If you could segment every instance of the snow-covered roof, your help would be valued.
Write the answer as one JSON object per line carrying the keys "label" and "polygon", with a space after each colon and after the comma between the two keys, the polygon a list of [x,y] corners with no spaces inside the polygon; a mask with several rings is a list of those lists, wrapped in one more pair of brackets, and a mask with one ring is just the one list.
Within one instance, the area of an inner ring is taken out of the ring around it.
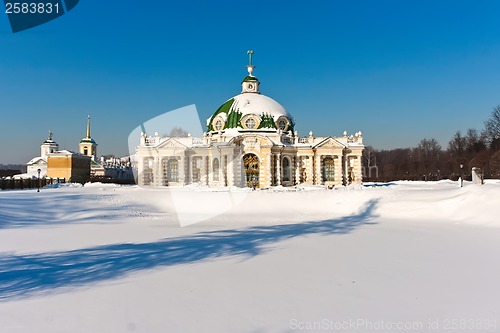
{"label": "snow-covered roof", "polygon": [[61,156],[68,155],[72,155],[76,153],[68,150],[60,150],[55,152],[54,152],[49,155],[53,156],[57,156],[57,155]]}
{"label": "snow-covered roof", "polygon": [[[35,173],[31,172],[33,173],[26,173],[14,175],[10,178],[15,179],[23,179],[38,178],[38,174],[37,172]],[[45,178],[47,175],[47,171],[42,169],[40,175],[41,178]]]}
{"label": "snow-covered roof", "polygon": [[42,144],[44,145],[48,144],[49,145],[58,145],[55,141],[51,139],[49,139],[45,140]]}
{"label": "snow-covered roof", "polygon": [[41,157],[36,157],[32,159],[27,163],[27,165],[42,164],[46,164],[47,162],[45,158]]}
{"label": "snow-covered roof", "polygon": [[[206,121],[208,132],[218,132],[222,130],[226,131],[232,128],[263,132],[277,132],[279,129],[284,130],[293,131],[295,124],[293,118],[283,106],[273,99],[260,93],[259,86],[260,82],[253,74],[254,67],[251,62],[253,51],[249,53],[249,65],[247,66],[248,74],[242,81],[242,93],[239,94],[225,101]],[[286,119],[283,119],[286,123],[281,122],[280,117]]]}
{"label": "snow-covered roof", "polygon": [[257,93],[242,93],[229,99],[223,103],[221,107],[218,108],[214,115],[207,119],[207,126],[209,126],[211,120],[217,115],[221,116],[224,121],[228,119],[227,115],[233,112],[241,113],[241,117],[252,114],[260,117],[264,115],[269,116],[275,121],[277,121],[279,117],[284,116],[290,120],[293,124],[293,118],[283,106],[273,99],[265,95]]}
{"label": "snow-covered roof", "polygon": [[267,96],[261,94],[251,93],[243,93],[233,97],[234,101],[231,107],[230,111],[237,111],[241,112],[243,116],[247,114],[253,114],[257,115],[266,114],[271,115],[275,121],[281,116],[285,116],[291,118],[289,114],[283,106],[273,99]]}
{"label": "snow-covered roof", "polygon": [[67,156],[76,155],[83,156],[87,156],[85,155],[71,151],[67,150],[60,150],[49,154],[48,155],[48,156],[52,157]]}

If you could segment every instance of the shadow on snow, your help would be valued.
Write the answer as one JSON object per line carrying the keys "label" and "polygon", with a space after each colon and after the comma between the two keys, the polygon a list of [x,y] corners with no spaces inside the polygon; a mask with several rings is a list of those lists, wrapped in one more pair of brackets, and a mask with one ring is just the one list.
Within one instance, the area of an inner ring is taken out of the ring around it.
{"label": "shadow on snow", "polygon": [[300,236],[345,234],[364,224],[373,224],[374,216],[373,212],[377,204],[377,200],[368,201],[360,214],[335,219],[294,224],[267,226],[258,226],[240,229],[205,232],[183,237],[166,239],[150,243],[128,244],[118,244],[61,252],[34,254],[0,256],[0,301],[4,301],[32,296],[59,288],[82,286],[122,277],[134,272],[177,265],[194,263],[204,260],[225,257],[244,256],[249,257],[258,255],[271,250],[270,244]]}
{"label": "shadow on snow", "polygon": [[113,220],[120,221],[124,215],[135,216],[133,212],[146,212],[151,211],[151,208],[143,205],[134,205],[128,204],[128,211],[124,212],[122,205],[117,205],[109,204],[112,193],[89,196],[85,194],[79,194],[64,192],[61,193],[45,191],[37,195],[26,195],[26,192],[9,193],[9,195],[5,195],[0,198],[0,229],[6,229],[28,227],[41,227],[54,224],[59,225],[75,223],[83,223],[91,221],[95,223],[100,220],[104,220],[108,223]]}

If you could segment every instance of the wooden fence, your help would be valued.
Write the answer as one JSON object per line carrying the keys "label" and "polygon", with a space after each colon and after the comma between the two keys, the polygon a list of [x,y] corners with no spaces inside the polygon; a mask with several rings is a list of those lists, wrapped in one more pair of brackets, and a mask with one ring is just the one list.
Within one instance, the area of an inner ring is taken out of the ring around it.
{"label": "wooden fence", "polygon": [[23,179],[10,179],[0,178],[0,189],[3,190],[26,189],[32,189],[41,188],[50,185],[62,183],[66,183],[66,180],[63,178],[43,178],[39,179],[35,178]]}

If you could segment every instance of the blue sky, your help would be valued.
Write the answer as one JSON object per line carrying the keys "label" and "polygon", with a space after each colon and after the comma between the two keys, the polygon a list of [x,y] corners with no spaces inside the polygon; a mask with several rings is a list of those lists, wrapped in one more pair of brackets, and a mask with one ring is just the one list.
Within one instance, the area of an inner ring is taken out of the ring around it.
{"label": "blue sky", "polygon": [[261,80],[261,91],[281,103],[295,118],[299,135],[304,136],[312,129],[316,135],[340,135],[344,131],[363,131],[365,143],[379,149],[415,146],[421,138],[435,138],[445,147],[455,131],[482,127],[494,107],[500,103],[500,35],[500,1],[335,1],[187,1],[181,2],[112,0],[106,1],[82,0],[72,11],[47,24],[15,34],[11,32],[7,16],[0,12],[0,163],[24,163],[39,153],[39,146],[50,128],[61,148],[76,150],[80,139],[84,136],[87,113],[92,116],[92,137],[99,143],[98,154],[128,154],[127,139],[129,132],[148,119],[173,109],[196,103],[202,122],[227,99],[240,92],[240,81],[246,75],[247,49],[254,49],[255,74]]}

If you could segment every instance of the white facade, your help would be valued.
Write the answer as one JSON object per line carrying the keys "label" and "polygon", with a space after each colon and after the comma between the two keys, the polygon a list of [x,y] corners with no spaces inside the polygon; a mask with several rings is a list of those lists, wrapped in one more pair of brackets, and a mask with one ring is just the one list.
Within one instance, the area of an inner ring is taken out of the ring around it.
{"label": "white facade", "polygon": [[59,146],[53,139],[53,133],[49,130],[49,135],[47,139],[41,144],[40,149],[40,156],[34,158],[30,160],[27,164],[27,173],[23,175],[19,175],[16,177],[38,177],[38,169],[40,169],[40,176],[45,177],[47,173],[47,161],[48,155],[58,151]]}

